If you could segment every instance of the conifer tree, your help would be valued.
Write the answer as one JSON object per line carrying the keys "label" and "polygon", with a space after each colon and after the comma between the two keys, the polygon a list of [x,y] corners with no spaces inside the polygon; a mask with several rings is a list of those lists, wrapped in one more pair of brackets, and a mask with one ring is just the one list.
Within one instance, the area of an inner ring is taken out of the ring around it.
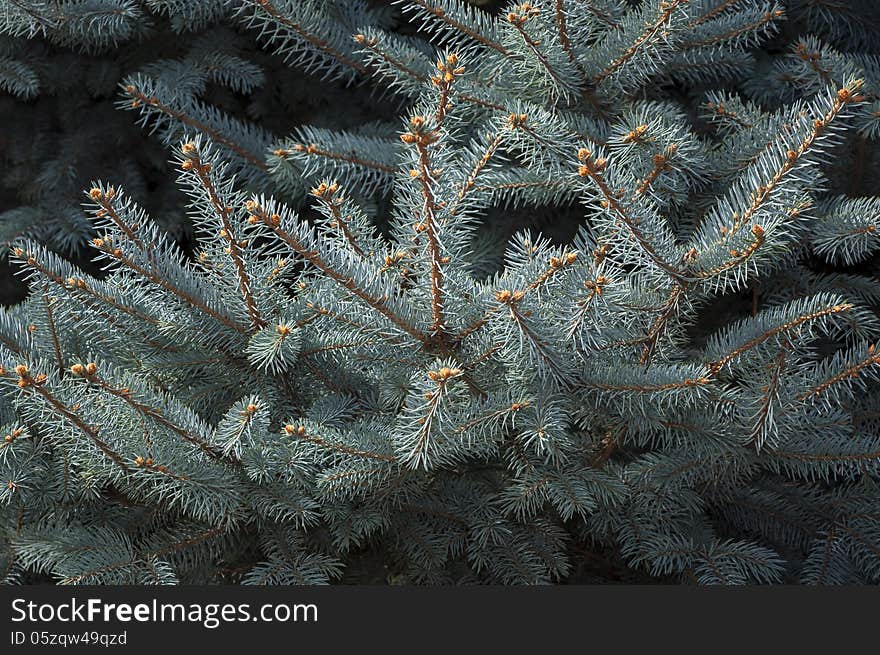
{"label": "conifer tree", "polygon": [[[304,125],[281,137],[256,120],[226,112],[204,99],[209,84],[248,94],[265,81],[250,61],[198,37],[180,58],[153,61],[122,77],[118,104],[169,148],[195,236],[191,253],[148,214],[122,179],[94,178],[83,198],[90,250],[102,271],[91,275],[40,238],[18,237],[10,249],[31,290],[26,301],[0,314],[0,501],[6,581],[44,574],[63,584],[196,583],[303,584],[344,580],[367,552],[378,553],[397,582],[534,584],[571,580],[587,552],[608,553],[632,574],[703,584],[880,582],[880,365],[877,276],[880,210],[874,142],[880,135],[880,68],[869,4],[838,8],[800,0],[561,0],[507,3],[493,14],[461,0],[177,2],[27,2],[8,2],[1,30],[20,45],[38,39],[65,47],[112,48],[154,28],[147,17],[178,33],[235,28],[284,65],[307,71],[313,85],[365,87],[394,96],[400,115],[350,129]],[[547,213],[578,216],[570,239],[555,241],[511,216]],[[23,64],[10,55],[4,87],[28,97]]]}

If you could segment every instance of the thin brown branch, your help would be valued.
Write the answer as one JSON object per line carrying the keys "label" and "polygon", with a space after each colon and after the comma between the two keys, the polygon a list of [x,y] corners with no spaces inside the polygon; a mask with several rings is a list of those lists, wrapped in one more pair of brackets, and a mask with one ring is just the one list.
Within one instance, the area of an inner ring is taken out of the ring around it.
{"label": "thin brown branch", "polygon": [[626,51],[610,63],[601,71],[593,77],[593,83],[598,84],[616,72],[636,55],[646,43],[662,32],[666,23],[675,11],[690,0],[668,0],[660,5],[661,9],[660,13],[655,20],[647,24],[644,31]]}
{"label": "thin brown branch", "polygon": [[586,71],[577,59],[574,54],[568,30],[566,15],[566,9],[564,5],[564,0],[555,0],[555,17],[560,43],[570,62],[577,67],[582,74],[586,77]]}
{"label": "thin brown branch", "polygon": [[849,311],[853,308],[852,304],[846,303],[825,308],[812,313],[799,316],[783,324],[777,326],[752,339],[716,360],[707,365],[711,375],[715,375],[719,371],[727,364],[736,359],[741,355],[765,342],[776,335],[786,332],[806,323],[828,316]]}
{"label": "thin brown branch", "polygon": [[797,400],[802,401],[806,400],[815,396],[819,396],[833,386],[848,379],[852,379],[857,377],[860,371],[871,366],[880,364],[880,354],[875,353],[875,346],[871,345],[868,350],[868,357],[848,367],[805,392],[797,396]]}
{"label": "thin brown branch", "polygon": [[201,161],[192,144],[184,144],[184,154],[191,154],[190,158],[184,161],[185,166],[189,161],[189,168],[194,172],[205,191],[213,208],[221,222],[222,226],[220,233],[226,241],[230,257],[233,261],[238,279],[239,286],[252,327],[257,331],[263,328],[268,324],[261,316],[252,291],[252,283],[246,269],[238,241],[234,232],[230,218],[233,209],[221,202],[215,186],[209,175],[210,167]]}
{"label": "thin brown branch", "polygon": [[345,288],[402,330],[423,343],[430,343],[429,337],[418,329],[410,324],[387,306],[384,298],[376,297],[358,286],[352,278],[337,271],[326,262],[316,251],[308,249],[293,235],[282,228],[278,217],[274,215],[269,215],[260,208],[253,206],[256,216],[295,252],[332,280]]}
{"label": "thin brown branch", "polygon": [[[384,173],[392,174],[396,172],[395,167],[362,158],[354,154],[349,154],[323,149],[316,144],[295,144],[292,150],[309,155],[313,155],[336,161],[340,161],[371,169],[380,171]],[[275,156],[283,156],[290,153],[290,150],[279,149],[275,151]]]}
{"label": "thin brown branch", "polygon": [[719,16],[727,10],[743,0],[724,0],[720,4],[706,13],[693,19],[689,24],[689,27],[696,27]]}
{"label": "thin brown branch", "polygon": [[631,391],[643,393],[653,393],[676,389],[691,388],[709,385],[713,381],[708,377],[703,376],[698,378],[688,378],[682,381],[659,384],[626,384],[618,385],[594,382],[582,382],[581,385],[602,390],[615,391]]}
{"label": "thin brown branch", "polygon": [[262,170],[267,171],[268,167],[262,158],[249,151],[243,146],[204,123],[195,118],[162,103],[158,98],[148,96],[140,91],[133,85],[127,85],[126,91],[137,103],[151,106],[170,117],[209,136],[212,141],[228,148],[247,161]]}
{"label": "thin brown branch", "polygon": [[[555,82],[560,89],[564,89],[566,85],[559,74],[551,64],[544,53],[539,48],[540,42],[531,38],[525,30],[525,25],[530,18],[540,12],[536,7],[526,4],[517,6],[507,15],[507,19],[519,33],[526,46],[533,54],[540,65]],[[567,34],[565,27],[564,15],[561,11],[561,0],[556,0],[557,6],[556,12],[557,26],[561,19],[560,38],[567,40]],[[571,51],[569,41],[567,49],[563,46],[572,63],[576,64]],[[515,13],[518,6],[520,13]]]}
{"label": "thin brown branch", "polygon": [[669,321],[676,312],[679,306],[679,302],[686,291],[686,286],[682,284],[675,284],[662,310],[655,320],[648,332],[644,340],[643,351],[640,359],[640,363],[645,366],[649,365],[657,344]]}
{"label": "thin brown branch", "polygon": [[394,457],[386,454],[367,451],[336,443],[330,442],[320,436],[308,433],[307,429],[303,426],[286,425],[284,429],[286,434],[293,436],[323,448],[347,455],[369,459],[391,462],[396,462]]}
{"label": "thin brown branch", "polygon": [[751,432],[749,444],[754,446],[759,447],[760,441],[771,415],[772,404],[777,395],[786,366],[787,362],[786,357],[786,349],[782,348],[771,366],[772,372],[769,382],[762,390],[763,395],[756,420]]}
{"label": "thin brown branch", "polygon": [[139,554],[136,558],[116,563],[65,578],[62,582],[66,584],[75,584],[99,575],[131,566],[138,561],[148,560],[153,557],[162,557],[169,554],[197,544],[223,533],[223,527],[214,527],[204,532],[148,553]]}
{"label": "thin brown branch", "polygon": [[334,47],[328,41],[309,31],[300,24],[292,20],[286,16],[268,0],[256,0],[262,9],[280,24],[296,34],[318,50],[330,56],[345,65],[364,75],[369,74],[368,70],[364,64],[351,58]]}
{"label": "thin brown branch", "polygon": [[688,41],[682,45],[682,50],[695,49],[704,47],[708,47],[734,39],[749,32],[758,30],[775,20],[782,17],[783,13],[781,9],[771,12],[766,12],[756,20],[751,23],[739,26],[722,34],[715,35],[708,38],[695,41]]}
{"label": "thin brown branch", "polygon": [[428,151],[428,147],[433,137],[427,135],[413,134],[419,158],[419,167],[418,176],[423,198],[423,218],[421,222],[427,239],[429,263],[430,267],[431,301],[432,316],[433,320],[431,329],[433,334],[438,335],[445,332],[446,326],[444,311],[444,276],[441,259],[441,248],[437,232],[438,226],[436,213],[438,209],[432,185],[433,180]]}
{"label": "thin brown branch", "polygon": [[166,277],[144,268],[126,256],[121,250],[110,247],[99,238],[93,242],[98,249],[110,255],[117,261],[139,275],[169,292],[190,306],[213,318],[227,327],[243,334],[249,334],[250,330],[212,308],[205,302],[181,289],[169,281]]}
{"label": "thin brown branch", "polygon": [[441,8],[435,6],[426,0],[411,0],[412,3],[419,6],[428,13],[438,19],[475,41],[498,52],[506,57],[511,57],[512,53],[502,45],[486,37],[463,24],[448,14]]}
{"label": "thin brown branch", "polygon": [[91,426],[71,408],[67,406],[46,389],[44,384],[37,378],[31,377],[26,367],[22,366],[16,368],[19,376],[19,386],[25,389],[30,389],[33,393],[42,397],[54,413],[62,417],[71,423],[77,428],[107,457],[116,465],[127,473],[132,471],[126,463],[124,457],[118,453],[106,442],[100,436],[97,430]]}
{"label": "thin brown branch", "polygon": [[604,158],[595,159],[589,150],[581,149],[578,154],[579,159],[582,163],[578,170],[579,176],[590,178],[599,190],[603,198],[602,205],[607,209],[611,210],[628,229],[630,233],[648,257],[662,270],[675,280],[681,282],[687,282],[688,278],[685,272],[679,270],[663,259],[644,234],[639,224],[639,220],[631,215],[623,205],[618,194],[610,189],[602,174],[607,162]]}
{"label": "thin brown branch", "polygon": [[47,320],[47,325],[51,338],[54,352],[59,371],[63,371],[65,367],[58,335],[54,318],[52,307],[52,300],[49,295],[48,290],[48,283],[44,283],[42,291]]}
{"label": "thin brown branch", "polygon": [[837,117],[848,103],[855,101],[857,92],[863,85],[863,80],[856,80],[838,91],[828,112],[821,118],[814,121],[811,131],[795,149],[788,152],[784,161],[765,185],[759,185],[752,197],[752,201],[736,222],[738,226],[750,223],[754,216],[789,173],[794,170],[800,161],[812,148],[820,136]]}
{"label": "thin brown branch", "polygon": [[138,401],[130,390],[126,388],[118,388],[96,375],[85,375],[89,382],[96,384],[102,389],[113,396],[120,399],[141,414],[151,419],[157,423],[181,436],[184,440],[197,446],[207,455],[213,459],[222,459],[223,455],[214,450],[212,446],[198,435],[192,433],[165,417],[161,409],[155,408]]}

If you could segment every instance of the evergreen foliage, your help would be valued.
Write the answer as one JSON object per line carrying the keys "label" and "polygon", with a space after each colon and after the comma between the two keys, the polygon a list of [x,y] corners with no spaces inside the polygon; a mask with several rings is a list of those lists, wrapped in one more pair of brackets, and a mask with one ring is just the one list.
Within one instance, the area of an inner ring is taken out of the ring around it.
{"label": "evergreen foliage", "polygon": [[[43,92],[43,72],[16,54],[48,45],[111,63],[113,50],[164,31],[184,40],[173,56],[121,65],[115,120],[139,123],[170,151],[193,235],[190,249],[140,204],[150,191],[125,177],[127,153],[112,147],[111,171],[94,175],[77,214],[77,236],[59,242],[36,216],[66,197],[34,184],[34,203],[7,211],[11,258],[30,286],[27,300],[0,313],[0,510],[2,570],[8,583],[43,574],[63,584],[178,583],[315,584],[343,580],[370,554],[378,553],[392,582],[538,584],[576,579],[586,553],[606,553],[630,575],[701,584],[880,583],[880,380],[876,140],[880,135],[880,68],[871,3],[750,0],[548,0],[507,4],[493,13],[461,0],[243,0],[239,2],[5,0],[1,17],[0,87],[23,103]],[[397,103],[399,116],[342,127],[302,124],[282,135],[256,112],[234,112],[212,103],[216,87],[244,97],[269,84],[258,56],[307,72],[311,92],[326,85],[371,86]],[[64,256],[75,241],[95,258],[91,273]],[[560,224],[576,216],[564,240],[541,235],[549,214]],[[48,180],[64,158],[43,161]]]}

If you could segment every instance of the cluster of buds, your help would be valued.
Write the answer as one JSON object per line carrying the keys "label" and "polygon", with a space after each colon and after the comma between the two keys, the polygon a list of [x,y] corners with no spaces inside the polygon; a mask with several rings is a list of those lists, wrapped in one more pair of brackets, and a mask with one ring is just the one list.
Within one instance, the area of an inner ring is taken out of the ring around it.
{"label": "cluster of buds", "polygon": [[417,115],[412,117],[409,122],[410,130],[404,133],[400,136],[401,141],[407,145],[418,144],[424,146],[429,145],[437,141],[439,137],[436,132],[428,129],[428,121],[422,116]]}
{"label": "cluster of buds", "polygon": [[78,363],[70,367],[71,374],[77,377],[93,377],[97,372],[98,368],[95,362],[90,362],[84,365],[80,363]]}
{"label": "cluster of buds", "polygon": [[836,97],[841,103],[858,102],[862,102],[865,100],[865,96],[857,94],[856,91],[862,86],[863,82],[860,80],[853,84],[853,89],[846,87],[844,87],[837,91]]}
{"label": "cluster of buds", "polygon": [[336,195],[339,190],[339,184],[334,182],[333,184],[321,183],[310,191],[311,195],[329,202],[336,200]]}
{"label": "cluster of buds", "polygon": [[526,123],[528,118],[527,114],[519,113],[511,113],[508,117],[508,123],[510,127],[515,129],[523,127]]}
{"label": "cluster of buds", "polygon": [[581,163],[578,169],[579,176],[583,177],[602,172],[607,165],[607,159],[603,157],[593,159],[593,152],[586,148],[579,148],[577,155],[578,159]]}
{"label": "cluster of buds", "polygon": [[268,278],[270,281],[277,277],[287,265],[288,263],[287,259],[281,258],[269,273]]}
{"label": "cluster of buds", "polygon": [[116,193],[115,187],[110,186],[105,192],[96,187],[89,190],[89,195],[92,199],[96,201],[107,200],[111,200],[115,197]]}
{"label": "cluster of buds", "polygon": [[294,144],[292,147],[293,150],[297,152],[304,152],[309,155],[314,154],[318,151],[318,146],[315,144],[303,145],[305,144]]}
{"label": "cluster of buds", "polygon": [[316,306],[313,302],[307,302],[306,305],[309,308],[321,315],[324,316],[330,315],[330,311],[326,308]]}
{"label": "cluster of buds", "polygon": [[26,388],[33,385],[39,385],[46,381],[47,377],[46,374],[39,374],[35,377],[31,377],[28,367],[23,364],[15,366],[14,372],[19,376],[18,385],[21,388]]}
{"label": "cluster of buds", "polygon": [[799,58],[805,61],[816,62],[821,58],[821,53],[814,51],[809,51],[806,46],[803,42],[797,44],[796,53]]}
{"label": "cluster of buds", "polygon": [[248,224],[253,225],[262,222],[273,227],[276,227],[280,225],[281,219],[280,215],[276,214],[267,215],[259,210],[254,203],[250,202],[247,205],[249,211],[256,212],[249,215],[247,221]]}
{"label": "cluster of buds", "polygon": [[287,336],[292,333],[292,328],[285,324],[280,324],[276,326],[276,333],[280,335],[282,338]]}
{"label": "cluster of buds", "polygon": [[98,249],[109,253],[118,258],[122,257],[123,253],[121,249],[117,247],[113,247],[113,242],[110,235],[106,235],[103,237],[95,237],[91,242],[94,247]]}
{"label": "cluster of buds", "polygon": [[24,433],[22,428],[16,428],[8,434],[4,436],[4,443],[8,444],[12,442]]}
{"label": "cluster of buds", "polygon": [[[21,258],[25,256],[25,251],[20,247],[14,247],[11,252],[17,257]],[[36,258],[32,255],[28,254],[25,260],[28,265],[32,266],[36,266],[37,262]]]}
{"label": "cluster of buds", "polygon": [[[131,96],[133,96],[130,102],[130,108],[136,108],[142,105],[142,101],[135,86],[130,84],[125,87],[125,91]],[[151,104],[155,104],[158,100],[154,98],[150,99]]]}
{"label": "cluster of buds", "polygon": [[527,238],[523,240],[522,244],[524,248],[526,253],[531,254],[536,254],[538,251],[538,245],[533,244],[531,240]]}
{"label": "cluster of buds", "polygon": [[284,426],[284,430],[287,435],[294,435],[303,436],[307,433],[305,426],[302,425],[298,426],[294,426],[289,424]]}
{"label": "cluster of buds", "polygon": [[191,142],[186,142],[181,148],[182,153],[187,157],[181,163],[181,169],[185,171],[195,170],[201,173],[206,173],[212,170],[212,164],[200,162],[195,144]]}
{"label": "cluster of buds", "polygon": [[368,38],[366,35],[358,33],[353,37],[356,43],[370,47],[375,46],[379,41],[374,37]]}
{"label": "cluster of buds", "polygon": [[[431,178],[436,179],[440,177],[443,172],[443,168],[437,168],[427,171]],[[410,178],[414,179],[419,178],[423,175],[422,171],[415,169],[410,169],[409,174]],[[439,202],[438,205],[441,206],[445,203]]]}
{"label": "cluster of buds", "polygon": [[578,256],[577,252],[572,251],[565,253],[560,257],[550,257],[549,264],[551,269],[558,269],[572,264],[576,261]]}
{"label": "cluster of buds", "polygon": [[163,465],[156,465],[152,457],[145,457],[139,456],[135,458],[135,464],[140,468],[148,468],[160,472],[164,473],[168,473],[168,468]]}
{"label": "cluster of buds", "polygon": [[429,379],[435,382],[441,383],[458,376],[463,372],[457,368],[444,367],[436,371],[428,371],[427,375]]}
{"label": "cluster of buds", "polygon": [[518,27],[522,27],[529,19],[540,14],[540,9],[529,2],[525,2],[511,8],[511,10],[507,15],[508,22]]}
{"label": "cluster of buds", "polygon": [[86,281],[80,277],[68,277],[64,282],[69,288],[74,289],[86,289]]}
{"label": "cluster of buds", "polygon": [[519,302],[525,297],[525,292],[521,290],[513,291],[506,289],[496,291],[495,297],[498,302],[505,304],[514,304]]}
{"label": "cluster of buds", "polygon": [[384,259],[384,264],[381,271],[384,272],[395,266],[401,262],[406,256],[406,252],[401,250],[396,252],[391,255],[386,255]]}
{"label": "cluster of buds", "polygon": [[644,124],[638,126],[633,130],[632,130],[624,137],[623,142],[626,143],[631,143],[641,141],[648,129],[648,126]]}
{"label": "cluster of buds", "polygon": [[449,53],[444,61],[438,61],[436,65],[439,74],[430,77],[431,81],[435,86],[448,89],[456,78],[464,73],[465,69],[463,66],[459,66],[459,61],[458,56],[454,53]]}
{"label": "cluster of buds", "polygon": [[670,158],[678,151],[678,145],[673,143],[666,146],[663,152],[654,154],[652,158],[652,161],[655,167],[659,169],[668,170]]}
{"label": "cluster of buds", "polygon": [[594,280],[588,279],[584,281],[584,287],[589,291],[591,295],[602,295],[606,286],[610,283],[610,279],[604,276],[599,276]]}
{"label": "cluster of buds", "polygon": [[[181,164],[181,170],[188,171],[194,169],[197,165],[196,160],[189,158],[184,160]],[[198,170],[205,173],[210,172],[212,166],[208,163],[204,163],[199,165],[198,166]]]}

